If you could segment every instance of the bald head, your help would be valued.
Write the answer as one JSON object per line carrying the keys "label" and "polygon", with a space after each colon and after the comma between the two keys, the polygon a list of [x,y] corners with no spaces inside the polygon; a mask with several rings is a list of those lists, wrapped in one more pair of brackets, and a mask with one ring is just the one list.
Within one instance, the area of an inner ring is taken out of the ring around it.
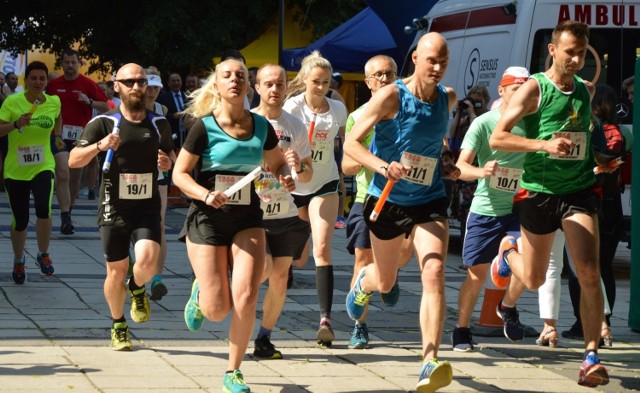
{"label": "bald head", "polygon": [[133,63],[128,63],[123,66],[117,71],[116,75],[116,79],[123,79],[138,78],[141,76],[132,76],[135,75],[142,75],[142,77],[146,77],[146,73],[144,69],[140,65]]}
{"label": "bald head", "polygon": [[415,70],[414,75],[420,80],[429,84],[439,83],[446,72],[449,60],[449,49],[445,38],[440,34],[436,32],[430,32],[421,37],[415,50],[412,54],[412,59],[415,65]]}
{"label": "bald head", "polygon": [[435,32],[431,32],[426,34],[421,37],[416,48],[417,52],[424,51],[430,49],[437,50],[435,51],[439,52],[445,51],[448,56],[448,46],[444,37],[439,33]]}

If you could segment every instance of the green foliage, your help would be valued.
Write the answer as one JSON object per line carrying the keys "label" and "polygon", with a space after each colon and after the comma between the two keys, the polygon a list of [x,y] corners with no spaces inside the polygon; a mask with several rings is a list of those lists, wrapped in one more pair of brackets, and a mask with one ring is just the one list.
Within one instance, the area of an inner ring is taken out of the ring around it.
{"label": "green foliage", "polygon": [[[143,1],[115,0],[105,3],[76,0],[71,0],[55,5],[43,0],[31,0],[28,4],[17,1],[5,2],[0,18],[0,48],[16,53],[32,48],[41,48],[57,53],[78,43],[82,58],[96,58],[91,65],[93,71],[105,71],[129,62],[135,62],[144,66],[155,65],[164,73],[175,71],[183,73],[212,69],[212,58],[228,48],[240,49],[257,38],[278,16],[279,0],[191,0],[181,1],[169,0]],[[300,23],[306,28],[312,28],[315,37],[320,37],[350,18],[366,6],[363,0],[287,0],[286,7],[297,5],[302,9],[291,23]]]}

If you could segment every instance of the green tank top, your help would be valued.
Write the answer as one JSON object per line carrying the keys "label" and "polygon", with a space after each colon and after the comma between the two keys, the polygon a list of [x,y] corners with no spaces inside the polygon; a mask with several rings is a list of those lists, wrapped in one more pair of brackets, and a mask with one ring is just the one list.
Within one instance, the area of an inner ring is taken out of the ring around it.
{"label": "green tank top", "polygon": [[590,94],[581,78],[574,77],[574,92],[563,92],[554,85],[543,73],[537,73],[532,76],[538,83],[540,87],[540,103],[537,111],[523,118],[527,138],[541,140],[550,140],[560,136],[570,138],[574,143],[574,148],[568,156],[563,158],[555,157],[545,152],[526,153],[520,186],[530,191],[552,194],[566,194],[583,190],[595,183],[595,176],[593,170],[595,164],[591,147],[591,123]]}

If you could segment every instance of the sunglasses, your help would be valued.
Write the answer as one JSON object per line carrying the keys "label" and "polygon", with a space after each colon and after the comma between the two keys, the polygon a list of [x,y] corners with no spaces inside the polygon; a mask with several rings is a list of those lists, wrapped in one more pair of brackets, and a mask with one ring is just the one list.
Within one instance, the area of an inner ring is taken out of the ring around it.
{"label": "sunglasses", "polygon": [[146,86],[148,83],[148,79],[144,78],[139,78],[141,79],[127,79],[115,80],[115,82],[118,82],[124,85],[129,88],[133,88],[136,83],[137,83],[139,87]]}

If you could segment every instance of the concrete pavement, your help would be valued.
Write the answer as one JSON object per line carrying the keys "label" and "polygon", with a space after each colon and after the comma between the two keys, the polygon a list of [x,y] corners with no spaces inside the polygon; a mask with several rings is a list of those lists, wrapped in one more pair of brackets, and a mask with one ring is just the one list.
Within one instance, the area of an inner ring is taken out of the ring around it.
{"label": "concrete pavement", "polygon": [[[168,254],[165,282],[170,292],[160,302],[152,302],[151,320],[143,324],[129,323],[135,350],[129,353],[114,352],[108,348],[110,319],[102,291],[105,267],[98,233],[95,227],[96,202],[80,199],[73,215],[77,234],[67,237],[59,234],[59,211],[54,209],[54,231],[50,249],[56,271],[53,277],[42,276],[35,265],[37,249],[32,226],[27,241],[27,282],[21,286],[14,284],[10,275],[13,257],[9,235],[10,214],[5,192],[0,195],[0,392],[182,392],[221,391],[222,376],[226,368],[228,320],[221,323],[206,322],[201,332],[193,333],[186,329],[183,319],[183,308],[190,292],[191,272],[184,245],[175,239],[187,209],[172,209],[167,214]],[[373,296],[369,320],[372,348],[367,350],[348,350],[347,344],[352,324],[345,312],[344,301],[352,272],[352,259],[344,249],[344,230],[337,230],[334,238],[335,290],[332,326],[338,338],[331,349],[315,346],[315,335],[319,318],[315,290],[315,271],[310,263],[303,269],[295,270],[295,285],[289,292],[283,314],[271,339],[284,355],[284,360],[255,361],[251,358],[252,342],[241,369],[253,392],[333,392],[337,393],[413,391],[418,377],[421,349],[418,315],[421,287],[416,263],[412,262],[400,272],[401,298],[397,307],[386,310],[377,296]],[[452,241],[447,263],[447,315],[439,358],[451,361],[455,381],[441,392],[593,392],[576,384],[582,351],[582,342],[560,338],[560,348],[554,349],[537,347],[533,335],[520,343],[511,343],[503,337],[473,337],[478,344],[474,353],[458,353],[451,350],[450,335],[457,317],[457,294],[466,273],[458,267],[461,263],[459,241]],[[612,320],[613,348],[600,350],[600,354],[611,375],[611,383],[594,391],[617,392],[640,390],[640,335],[627,328],[629,285],[628,275],[617,282],[618,293]],[[542,324],[538,317],[537,293],[526,291],[518,304],[522,323],[539,330]],[[559,331],[565,330],[574,322],[566,284],[563,288]],[[618,255],[621,267],[629,266],[629,250],[621,243]],[[477,304],[476,319],[482,304],[482,297]]]}

